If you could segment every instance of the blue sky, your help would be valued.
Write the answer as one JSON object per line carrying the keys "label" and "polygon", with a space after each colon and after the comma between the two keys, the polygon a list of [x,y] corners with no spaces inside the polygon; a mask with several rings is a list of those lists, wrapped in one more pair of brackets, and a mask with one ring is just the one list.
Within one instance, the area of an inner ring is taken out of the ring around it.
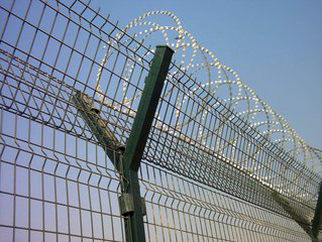
{"label": "blue sky", "polygon": [[157,10],[167,10],[176,14],[181,20],[185,29],[192,33],[198,42],[215,53],[220,61],[236,70],[244,82],[254,90],[260,97],[274,108],[279,113],[284,116],[290,125],[306,140],[309,145],[322,148],[321,136],[322,132],[322,93],[322,0],[260,0],[234,0],[194,1],[138,1],[94,0],[94,6],[101,7],[103,14],[110,14],[113,21],[119,20],[122,27],[136,17],[148,11]]}
{"label": "blue sky", "polygon": [[[67,238],[67,232],[79,236],[102,238],[103,229],[110,240],[123,240],[121,219],[117,204],[119,183],[111,169],[112,164],[98,145],[46,125],[48,122],[61,126],[60,114],[65,114],[65,105],[69,103],[53,98],[56,92],[63,96],[57,89],[57,85],[46,85],[50,79],[30,77],[19,83],[17,91],[10,92],[16,88],[3,88],[3,93],[19,101],[24,100],[30,94],[28,105],[36,109],[25,109],[25,105],[13,105],[9,98],[6,104],[22,111],[44,122],[35,122],[30,118],[21,117],[22,113],[15,114],[2,110],[0,119],[5,125],[0,125],[3,140],[7,145],[3,147],[0,180],[0,215],[0,223],[8,227],[0,231],[0,237],[7,241],[12,240],[12,234],[21,241],[26,241],[30,235],[32,241],[40,240],[49,234],[54,240],[56,232]],[[321,147],[320,139],[322,115],[320,106],[322,85],[321,79],[322,41],[322,1],[279,1],[267,0],[249,1],[225,0],[208,2],[138,1],[95,0],[96,7],[102,7],[104,15],[111,14],[113,20],[120,20],[120,25],[125,26],[129,21],[147,11],[164,9],[172,11],[180,17],[186,29],[193,33],[200,43],[214,52],[222,62],[238,71],[244,82],[251,87],[280,113],[286,117],[289,122],[310,145]],[[58,52],[59,41],[46,41],[46,34],[38,34],[33,48],[29,47],[36,31],[25,23],[21,38],[17,41],[22,22],[12,15],[4,36],[1,48],[13,51],[5,42],[18,47],[14,54],[23,59],[27,57],[18,50],[27,50],[31,48],[31,55],[57,67],[58,70],[66,70],[74,79],[95,81],[97,72],[90,71],[90,62],[85,62],[85,67],[78,73],[80,55],[70,55],[71,51],[65,46]],[[169,234],[174,234],[175,230],[182,231],[187,236],[199,235],[193,227],[199,228],[199,220],[210,220],[200,216],[188,215],[188,219],[195,217],[197,222],[190,222],[190,228],[181,226],[181,222],[186,222],[181,210],[187,206],[179,201],[174,213],[179,222],[170,217],[165,206],[148,207],[148,216],[153,229],[154,224],[169,224],[176,229]],[[192,198],[192,193],[204,187],[193,187],[188,184],[190,195],[186,191],[185,180],[152,167],[141,170],[150,178],[143,177],[148,183],[149,195],[154,194],[150,184],[163,184],[164,179],[171,192],[182,191]],[[245,204],[237,207],[232,205],[228,197],[207,190],[219,207],[242,212],[250,209]],[[212,220],[216,235],[221,237],[230,227],[221,221],[228,219],[217,212],[217,216]],[[41,23],[40,28],[50,32],[55,12],[48,13]],[[60,40],[66,22],[59,19],[52,34]],[[29,16],[31,22],[37,22],[42,12],[37,10],[37,4]],[[15,7],[21,16],[28,1],[18,1]],[[65,40],[68,46],[72,45],[75,28],[71,28]],[[98,45],[97,40],[89,43],[89,58],[94,53]],[[61,75],[42,64],[42,71],[53,73],[59,79]],[[86,38],[80,38],[76,49],[83,49]],[[263,176],[267,175],[258,162],[255,170]],[[5,86],[15,86],[14,78],[9,78]],[[46,99],[46,105],[36,105],[41,99]],[[75,82],[73,78],[64,78],[65,83]],[[240,228],[233,228],[237,236],[241,235]],[[155,219],[151,212],[159,213],[161,217]],[[31,58],[29,64],[35,65],[40,64]],[[255,211],[254,220],[263,213]],[[63,118],[66,122],[69,118],[74,116],[69,114]],[[30,87],[25,83],[36,84],[37,88]],[[104,52],[101,48],[99,59],[103,58]],[[74,131],[79,132],[86,137],[81,128]],[[252,236],[247,228],[246,238]],[[66,123],[63,129],[68,130],[70,126]],[[5,19],[7,15],[0,15],[0,20]],[[52,113],[50,103],[55,103]],[[18,230],[11,230],[12,226],[17,226]],[[288,223],[291,232],[293,223]],[[50,231],[43,235],[39,231]],[[44,115],[37,114],[38,108]],[[70,66],[68,59],[73,56]],[[2,65],[6,66],[7,61],[2,61]],[[153,196],[149,200],[155,204]],[[81,37],[87,36],[81,31]],[[0,24],[0,31],[5,26]],[[76,85],[77,89],[84,88]]]}

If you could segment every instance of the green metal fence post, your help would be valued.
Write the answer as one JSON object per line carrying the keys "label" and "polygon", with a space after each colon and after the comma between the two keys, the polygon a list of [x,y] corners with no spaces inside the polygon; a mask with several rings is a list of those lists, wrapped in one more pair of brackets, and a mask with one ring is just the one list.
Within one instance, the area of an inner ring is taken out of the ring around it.
{"label": "green metal fence post", "polygon": [[313,236],[317,239],[319,234],[319,230],[321,226],[322,218],[322,181],[320,184],[320,188],[317,202],[314,217],[312,223],[312,232]]}
{"label": "green metal fence post", "polygon": [[131,194],[133,197],[134,212],[129,214],[129,219],[125,222],[131,232],[131,239],[126,241],[145,241],[142,205],[140,194],[139,184],[137,171],[138,171],[143,153],[154,116],[168,70],[173,53],[173,50],[166,46],[157,46],[156,50],[149,73],[145,81],[145,86],[129,138],[127,142],[123,158],[124,170],[124,177],[129,181],[125,189],[125,193]]}
{"label": "green metal fence post", "polygon": [[121,212],[125,220],[125,225],[126,241],[130,242],[144,242],[145,238],[143,217],[145,213],[145,206],[141,198],[139,184],[138,171],[146,143],[164,83],[169,67],[173,53],[172,49],[166,46],[157,46],[152,62],[149,73],[145,81],[145,86],[140,100],[138,109],[136,114],[131,132],[124,150],[121,154],[112,152],[108,147],[118,144],[118,141],[112,132],[106,126],[98,113],[91,105],[90,101],[86,100],[86,95],[79,92],[74,95],[73,100],[79,110],[82,117],[106,152],[121,176],[122,195],[119,199]]}

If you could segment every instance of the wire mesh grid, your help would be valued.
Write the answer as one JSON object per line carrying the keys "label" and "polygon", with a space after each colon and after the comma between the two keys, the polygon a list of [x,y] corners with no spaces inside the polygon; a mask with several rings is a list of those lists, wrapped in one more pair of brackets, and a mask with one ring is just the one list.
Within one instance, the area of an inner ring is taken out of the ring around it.
{"label": "wire mesh grid", "polygon": [[[1,207],[1,237],[8,241],[124,241],[124,226],[117,199],[120,194],[119,177],[103,150],[81,118],[71,99],[77,90],[81,90],[100,111],[107,129],[113,133],[117,141],[107,148],[116,155],[119,144],[125,144],[129,135],[150,62],[151,50],[125,33],[120,37],[115,37],[115,33],[121,30],[112,22],[90,7],[90,2],[76,1],[14,1],[1,3],[0,12],[1,20],[0,65],[1,87],[1,181],[0,185]],[[319,177],[269,141],[223,105],[206,90],[173,64],[167,80],[148,141],[140,173],[142,194],[147,202],[147,213],[145,217],[146,237],[150,241],[310,241],[300,224],[296,223],[274,195],[282,196],[301,216],[301,224],[308,226],[312,218],[319,185]],[[176,99],[184,99],[182,106],[174,106]],[[96,83],[97,79],[103,77],[106,82]],[[98,92],[98,84],[104,92]],[[215,144],[216,149],[209,149]]]}

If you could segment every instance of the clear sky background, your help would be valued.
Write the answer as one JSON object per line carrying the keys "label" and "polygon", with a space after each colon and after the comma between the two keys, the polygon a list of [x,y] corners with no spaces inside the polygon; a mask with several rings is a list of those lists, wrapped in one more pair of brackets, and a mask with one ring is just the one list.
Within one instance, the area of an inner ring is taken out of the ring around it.
{"label": "clear sky background", "polygon": [[322,148],[322,52],[322,0],[224,0],[172,1],[168,0],[156,1],[149,0],[139,1],[105,0],[94,0],[94,6],[101,7],[103,14],[110,14],[113,21],[119,20],[122,28],[134,18],[148,11],[157,10],[167,10],[176,14],[181,20],[185,29],[192,33],[199,43],[214,52],[221,62],[231,67],[238,72],[243,81],[287,120],[290,125],[306,140],[309,145]]}

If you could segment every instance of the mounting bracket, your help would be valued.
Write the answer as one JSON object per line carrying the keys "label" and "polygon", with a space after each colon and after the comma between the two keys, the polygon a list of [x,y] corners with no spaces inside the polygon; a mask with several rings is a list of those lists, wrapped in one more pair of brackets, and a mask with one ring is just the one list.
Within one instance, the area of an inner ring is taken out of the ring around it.
{"label": "mounting bracket", "polygon": [[130,242],[144,242],[145,240],[143,217],[146,213],[145,202],[140,196],[140,192],[138,175],[138,171],[146,143],[160,97],[162,90],[174,51],[167,46],[157,46],[152,62],[149,73],[145,80],[145,84],[130,134],[126,144],[124,152],[113,152],[109,147],[120,146],[119,142],[114,134],[108,128],[105,121],[99,116],[99,111],[89,100],[87,96],[79,91],[73,96],[73,101],[76,105],[83,119],[105,151],[108,157],[110,158],[116,169],[121,175],[121,180],[122,194],[119,199],[121,213],[124,217],[126,236],[126,241]]}

